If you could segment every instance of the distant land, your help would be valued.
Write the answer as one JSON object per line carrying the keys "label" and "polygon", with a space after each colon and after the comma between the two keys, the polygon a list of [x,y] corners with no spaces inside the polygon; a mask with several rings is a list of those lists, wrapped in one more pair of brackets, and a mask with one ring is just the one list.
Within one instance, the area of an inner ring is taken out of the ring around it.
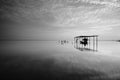
{"label": "distant land", "polygon": [[115,40],[118,42],[120,42],[120,40]]}

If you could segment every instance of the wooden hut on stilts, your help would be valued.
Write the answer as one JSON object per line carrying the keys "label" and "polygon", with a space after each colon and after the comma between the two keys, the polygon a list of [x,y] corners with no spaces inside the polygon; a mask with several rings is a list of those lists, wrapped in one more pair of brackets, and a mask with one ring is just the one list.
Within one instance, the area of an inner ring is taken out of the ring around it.
{"label": "wooden hut on stilts", "polygon": [[99,50],[98,49],[98,35],[92,35],[90,36],[78,36],[74,37],[74,47],[77,49],[82,50],[80,51],[87,50],[92,51],[90,50],[95,51]]}

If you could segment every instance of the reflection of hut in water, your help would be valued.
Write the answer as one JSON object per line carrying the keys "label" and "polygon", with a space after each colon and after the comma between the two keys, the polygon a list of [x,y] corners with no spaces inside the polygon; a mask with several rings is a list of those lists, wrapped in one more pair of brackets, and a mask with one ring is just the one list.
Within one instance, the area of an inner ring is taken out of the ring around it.
{"label": "reflection of hut in water", "polygon": [[78,36],[74,37],[74,46],[75,48],[80,50],[83,51],[83,50],[90,51],[97,51],[98,49],[98,35],[94,35],[90,36]]}

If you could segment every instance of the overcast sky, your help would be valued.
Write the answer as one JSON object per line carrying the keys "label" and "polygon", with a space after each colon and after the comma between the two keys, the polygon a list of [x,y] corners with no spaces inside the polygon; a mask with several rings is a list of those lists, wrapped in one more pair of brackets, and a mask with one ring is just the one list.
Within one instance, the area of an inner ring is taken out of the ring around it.
{"label": "overcast sky", "polygon": [[[83,35],[94,35],[92,34],[99,35],[100,37],[100,39],[120,39],[120,0],[0,0],[0,21],[4,24],[8,24],[7,26],[1,26],[2,34],[0,34],[0,38],[3,39],[34,39],[49,40],[68,39],[73,39],[74,36]],[[16,24],[14,25],[13,26],[14,22],[16,23],[20,23],[21,24]],[[13,23],[13,24],[9,24],[11,23]]]}

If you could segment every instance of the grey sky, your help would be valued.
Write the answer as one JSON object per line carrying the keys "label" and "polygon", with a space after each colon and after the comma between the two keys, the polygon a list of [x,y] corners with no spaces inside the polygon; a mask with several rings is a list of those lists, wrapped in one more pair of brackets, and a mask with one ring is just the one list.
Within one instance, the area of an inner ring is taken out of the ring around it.
{"label": "grey sky", "polygon": [[1,4],[0,8],[0,12],[1,16],[0,15],[1,20],[17,22],[24,24],[25,25],[10,25],[3,28],[2,29],[4,34],[0,36],[2,37],[0,38],[4,38],[25,39],[36,39],[47,40],[66,39],[71,39],[75,36],[80,35],[91,35],[96,34],[100,35],[100,38],[103,39],[120,39],[120,13],[120,0],[1,0],[0,3]]}

